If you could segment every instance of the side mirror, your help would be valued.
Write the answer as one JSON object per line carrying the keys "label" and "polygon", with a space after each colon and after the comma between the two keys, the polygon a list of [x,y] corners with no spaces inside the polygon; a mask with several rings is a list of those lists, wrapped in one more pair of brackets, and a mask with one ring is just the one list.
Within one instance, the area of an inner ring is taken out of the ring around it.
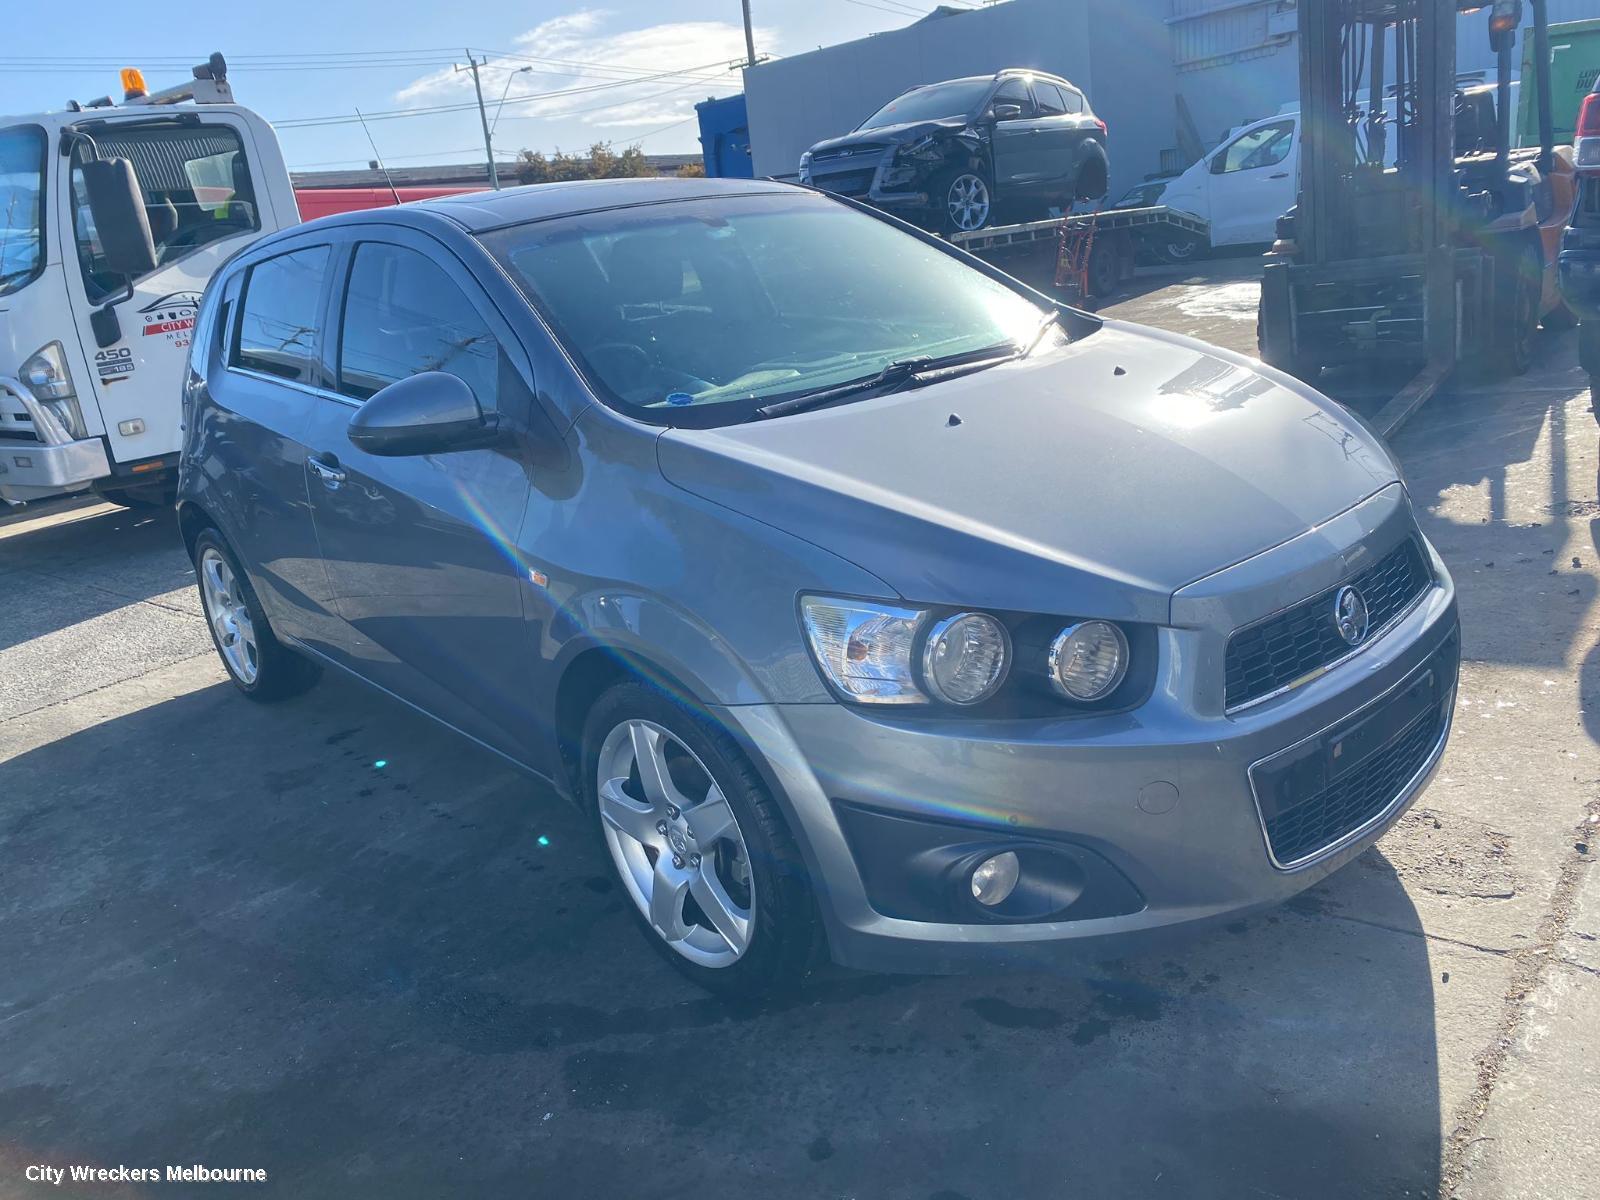
{"label": "side mirror", "polygon": [[1212,157],[1209,164],[1209,172],[1214,175],[1219,175],[1226,172],[1226,155],[1219,150]]}
{"label": "side mirror", "polygon": [[432,370],[399,380],[378,391],[362,405],[349,422],[348,435],[353,445],[369,454],[387,457],[418,456],[481,447],[492,444],[497,438],[498,414],[485,414],[468,385],[456,376]]}
{"label": "side mirror", "polygon": [[143,196],[130,160],[115,158],[85,162],[80,168],[89,207],[105,263],[109,271],[132,278],[149,273],[158,265],[156,249],[145,209]]}
{"label": "side mirror", "polygon": [[998,103],[992,106],[992,115],[996,121],[1005,121],[1019,119],[1022,115],[1022,106],[1012,103]]}

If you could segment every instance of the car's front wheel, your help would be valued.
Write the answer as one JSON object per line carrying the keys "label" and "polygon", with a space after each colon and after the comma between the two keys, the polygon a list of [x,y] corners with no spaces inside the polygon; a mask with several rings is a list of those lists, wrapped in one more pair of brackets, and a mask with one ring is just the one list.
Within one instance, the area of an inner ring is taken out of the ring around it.
{"label": "car's front wheel", "polygon": [[275,636],[251,584],[232,551],[215,529],[206,528],[195,537],[193,555],[202,606],[213,642],[232,683],[249,698],[260,701],[281,700],[307,690],[321,674],[317,665],[284,647]]}
{"label": "car's front wheel", "polygon": [[725,731],[656,690],[637,682],[615,685],[599,699],[585,725],[583,762],[587,797],[616,875],[631,899],[647,938],[677,969],[704,988],[724,995],[748,998],[782,993],[795,987],[811,965],[820,940],[819,920],[804,866],[785,821],[755,770]]}
{"label": "car's front wheel", "polygon": [[954,233],[971,232],[984,228],[991,223],[994,211],[994,200],[991,184],[979,173],[969,169],[946,175],[934,193],[942,198],[944,223],[947,230]]}

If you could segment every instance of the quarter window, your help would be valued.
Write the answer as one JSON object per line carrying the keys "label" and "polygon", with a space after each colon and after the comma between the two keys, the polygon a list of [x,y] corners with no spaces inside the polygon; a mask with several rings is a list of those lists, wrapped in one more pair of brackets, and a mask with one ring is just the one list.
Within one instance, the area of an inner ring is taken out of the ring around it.
{"label": "quarter window", "polygon": [[[219,240],[261,229],[260,216],[246,158],[238,134],[230,128],[214,125],[197,128],[135,127],[107,130],[94,138],[101,158],[128,158],[141,189],[159,264],[164,265]],[[86,290],[92,302],[98,302],[122,288],[123,278],[105,269],[100,242],[92,220],[80,168],[87,150],[81,147],[75,154],[71,179],[75,241]]]}
{"label": "quarter window", "polygon": [[362,243],[357,249],[346,293],[339,354],[339,390],[343,394],[362,401],[390,383],[426,371],[443,371],[467,382],[482,407],[496,407],[501,356],[497,340],[468,298],[439,265],[417,251],[386,243]]}
{"label": "quarter window", "polygon": [[1063,97],[1067,114],[1079,114],[1085,112],[1085,100],[1081,93],[1070,87],[1063,87],[1059,89]]}
{"label": "quarter window", "polygon": [[245,285],[233,364],[299,383],[314,383],[320,306],[329,253],[328,246],[313,246],[264,260],[251,267]]}

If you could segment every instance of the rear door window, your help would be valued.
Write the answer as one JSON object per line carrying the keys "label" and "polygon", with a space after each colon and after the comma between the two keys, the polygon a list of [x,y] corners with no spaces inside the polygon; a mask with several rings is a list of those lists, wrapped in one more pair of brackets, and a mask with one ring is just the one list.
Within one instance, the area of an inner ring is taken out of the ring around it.
{"label": "rear door window", "polygon": [[339,392],[363,401],[388,384],[428,370],[456,375],[470,386],[483,408],[497,407],[501,359],[499,343],[470,300],[442,267],[417,250],[387,243],[369,242],[358,245],[346,290],[338,356]]}
{"label": "rear door window", "polygon": [[327,272],[329,248],[323,244],[289,252],[253,264],[246,278],[232,365],[299,383],[318,383],[316,360],[323,286]]}
{"label": "rear door window", "polygon": [[1067,110],[1060,91],[1054,84],[1037,79],[1033,85],[1033,91],[1041,116],[1063,115]]}

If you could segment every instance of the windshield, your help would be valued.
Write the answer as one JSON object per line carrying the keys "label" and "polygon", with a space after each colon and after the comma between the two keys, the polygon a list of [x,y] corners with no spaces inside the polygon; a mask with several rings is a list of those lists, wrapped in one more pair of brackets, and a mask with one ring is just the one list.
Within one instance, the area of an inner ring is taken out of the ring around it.
{"label": "windshield", "polygon": [[993,80],[985,78],[947,82],[917,89],[898,97],[881,108],[857,128],[863,130],[905,123],[967,116],[974,110],[989,90]]}
{"label": "windshield", "polygon": [[33,126],[0,130],[0,296],[15,292],[28,283],[40,272],[43,259],[41,220],[41,201],[44,157],[44,137],[42,131]]}
{"label": "windshield", "polygon": [[517,278],[605,400],[632,415],[661,424],[707,426],[745,420],[766,403],[872,376],[892,363],[1027,346],[1047,311],[953,256],[873,217],[821,197],[792,193],[742,196],[619,209],[508,228],[484,235],[485,244]]}

